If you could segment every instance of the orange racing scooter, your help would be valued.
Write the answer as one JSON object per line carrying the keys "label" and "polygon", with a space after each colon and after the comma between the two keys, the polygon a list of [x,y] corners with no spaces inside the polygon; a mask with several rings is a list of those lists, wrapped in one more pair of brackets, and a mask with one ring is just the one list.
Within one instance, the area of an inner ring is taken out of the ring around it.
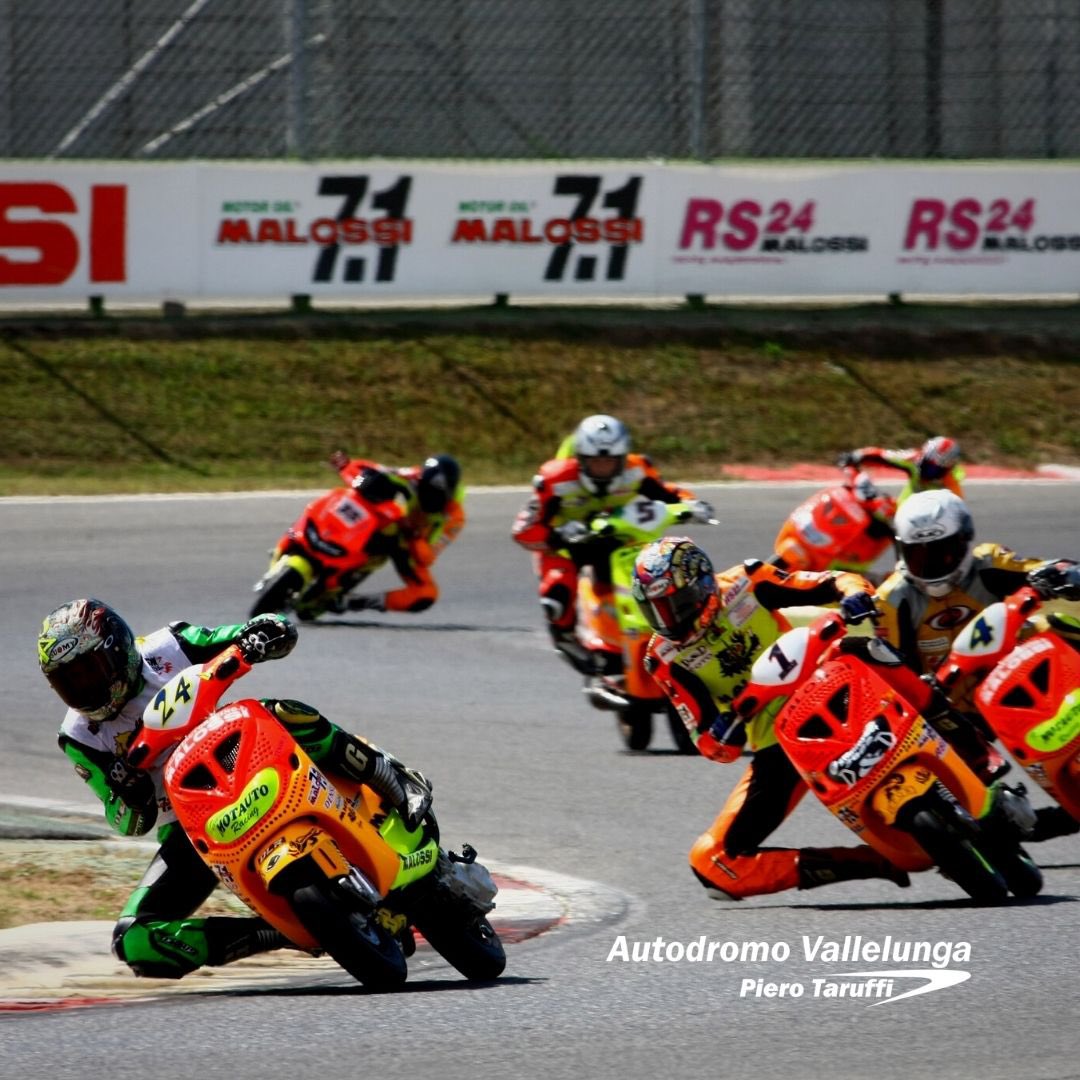
{"label": "orange racing scooter", "polygon": [[164,787],[171,806],[197,853],[228,889],[302,950],[326,952],[360,982],[373,989],[391,989],[405,982],[414,926],[446,960],[471,980],[496,979],[506,966],[503,947],[485,915],[494,907],[495,885],[467,844],[461,857],[441,850],[437,823],[430,812],[414,831],[366,785],[324,774],[263,703],[250,698],[218,706],[225,689],[252,668],[234,645],[209,662],[181,670],[152,699],[127,753],[129,764],[149,770],[165,759]]}

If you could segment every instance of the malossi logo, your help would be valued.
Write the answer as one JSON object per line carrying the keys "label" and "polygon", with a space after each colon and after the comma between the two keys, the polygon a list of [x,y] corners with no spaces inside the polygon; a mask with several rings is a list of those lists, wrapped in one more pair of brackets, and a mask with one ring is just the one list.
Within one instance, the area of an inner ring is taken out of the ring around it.
{"label": "malossi logo", "polygon": [[433,860],[433,855],[429,846],[422,849],[404,856],[402,860],[403,868],[409,870],[429,864]]}
{"label": "malossi logo", "polygon": [[69,280],[83,264],[90,283],[120,283],[126,281],[127,186],[122,184],[99,184],[77,194],[58,183],[48,182],[0,182],[0,286],[27,286],[60,285]]}

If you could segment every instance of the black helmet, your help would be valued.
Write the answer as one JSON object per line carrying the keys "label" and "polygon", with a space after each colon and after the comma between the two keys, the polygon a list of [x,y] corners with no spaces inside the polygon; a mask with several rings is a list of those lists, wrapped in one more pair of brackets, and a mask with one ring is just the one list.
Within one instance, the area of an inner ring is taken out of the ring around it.
{"label": "black helmet", "polygon": [[366,501],[375,504],[391,501],[396,497],[400,490],[388,474],[380,469],[369,467],[364,467],[353,480],[352,486]]}
{"label": "black helmet", "polygon": [[428,458],[424,461],[417,484],[418,501],[422,510],[429,514],[443,512],[458,487],[461,477],[460,465],[452,455],[440,454]]}
{"label": "black helmet", "polygon": [[84,715],[93,722],[103,722],[117,715],[140,689],[142,660],[132,632],[125,620],[109,606],[96,599],[89,598],[74,601],[57,608],[46,617],[38,641],[39,666],[52,687],[66,704]]}

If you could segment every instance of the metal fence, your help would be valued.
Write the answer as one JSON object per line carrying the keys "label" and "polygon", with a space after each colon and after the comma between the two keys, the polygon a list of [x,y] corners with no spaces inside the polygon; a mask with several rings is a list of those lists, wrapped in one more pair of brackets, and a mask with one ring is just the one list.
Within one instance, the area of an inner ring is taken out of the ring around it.
{"label": "metal fence", "polygon": [[588,158],[1056,158],[1080,156],[1080,0],[0,0],[0,157],[134,159],[331,157]]}

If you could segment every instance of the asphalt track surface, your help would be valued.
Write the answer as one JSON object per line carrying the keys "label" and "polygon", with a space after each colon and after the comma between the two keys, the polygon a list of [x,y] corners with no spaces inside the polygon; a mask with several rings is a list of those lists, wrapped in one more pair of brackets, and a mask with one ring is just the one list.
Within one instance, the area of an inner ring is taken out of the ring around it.
{"label": "asphalt track surface", "polygon": [[[510,945],[506,975],[494,985],[471,988],[438,960],[421,965],[402,994],[370,996],[344,975],[322,973],[210,993],[154,993],[111,1006],[0,1015],[0,1076],[159,1078],[382,1074],[460,1080],[481,1077],[815,1077],[1062,1078],[1080,1076],[1076,975],[1080,929],[1080,837],[1056,840],[1034,849],[1047,874],[1044,893],[1033,902],[977,909],[937,873],[919,875],[908,890],[869,881],[723,904],[708,900],[687,869],[686,854],[742,771],[675,754],[663,730],[648,754],[623,752],[611,717],[588,708],[575,675],[551,653],[541,628],[528,556],[509,541],[509,524],[525,492],[473,492],[466,531],[437,567],[444,596],[424,615],[352,617],[302,628],[300,644],[288,660],[255,669],[243,691],[303,698],[430,773],[446,841],[474,843],[485,860],[597,884],[591,898],[552,932]],[[0,796],[86,802],[87,795],[54,745],[59,709],[36,669],[33,643],[44,612],[75,595],[96,594],[116,605],[140,631],[179,618],[212,623],[242,619],[267,549],[306,500],[296,493],[254,497],[2,502],[0,643],[4,723],[0,727]],[[968,493],[980,538],[1006,541],[1025,554],[1076,555],[1080,485],[1074,482],[973,483]],[[923,986],[910,972],[933,965],[805,956],[818,938],[938,942],[947,969],[971,975],[953,986],[879,1007],[873,1000],[814,996],[853,972],[899,970],[893,982]],[[778,523],[808,487],[733,485],[701,491],[716,504],[722,525],[692,529],[721,566],[767,550]],[[853,838],[809,798],[775,836],[784,845],[847,843]],[[756,996],[758,981],[803,985],[802,998]],[[660,960],[622,961],[617,951],[658,941]],[[669,957],[701,940],[716,945],[712,962]],[[768,960],[723,959],[750,943],[766,943]]]}

